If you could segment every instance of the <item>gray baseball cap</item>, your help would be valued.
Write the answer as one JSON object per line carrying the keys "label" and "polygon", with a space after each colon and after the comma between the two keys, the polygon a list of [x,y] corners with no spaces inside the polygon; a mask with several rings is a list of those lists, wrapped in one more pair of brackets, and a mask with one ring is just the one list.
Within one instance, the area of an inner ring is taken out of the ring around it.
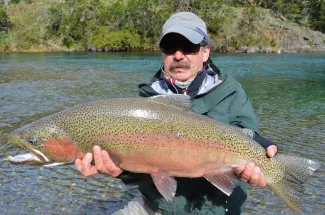
{"label": "gray baseball cap", "polygon": [[159,42],[159,46],[160,45],[162,38],[166,35],[170,33],[177,33],[182,35],[185,37],[194,44],[199,44],[203,39],[208,40],[206,24],[203,20],[193,13],[189,12],[179,12],[174,14],[167,20],[163,26]]}

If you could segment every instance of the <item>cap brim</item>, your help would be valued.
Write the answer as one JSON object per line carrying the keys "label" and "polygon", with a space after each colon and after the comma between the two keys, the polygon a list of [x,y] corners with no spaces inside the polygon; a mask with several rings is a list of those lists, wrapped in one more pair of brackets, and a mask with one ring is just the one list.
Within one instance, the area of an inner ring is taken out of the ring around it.
{"label": "cap brim", "polygon": [[182,26],[183,25],[173,25],[173,26],[166,30],[164,34],[161,37],[159,41],[159,45],[160,45],[162,38],[166,35],[170,33],[177,33],[182,35],[186,38],[191,42],[194,44],[199,44],[204,38],[204,36],[198,32],[190,28]]}

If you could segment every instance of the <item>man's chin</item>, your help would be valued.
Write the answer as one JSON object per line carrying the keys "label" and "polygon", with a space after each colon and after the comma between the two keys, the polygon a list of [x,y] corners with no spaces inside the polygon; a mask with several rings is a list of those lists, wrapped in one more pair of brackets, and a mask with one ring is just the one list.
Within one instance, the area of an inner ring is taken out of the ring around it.
{"label": "man's chin", "polygon": [[170,74],[171,78],[172,78],[179,81],[183,81],[183,82],[188,80],[190,78],[190,74],[189,76],[188,71],[184,70],[178,70],[174,71]]}
{"label": "man's chin", "polygon": [[172,77],[172,78],[179,81],[185,82],[189,80],[189,77],[185,76],[187,77],[181,76],[176,76]]}

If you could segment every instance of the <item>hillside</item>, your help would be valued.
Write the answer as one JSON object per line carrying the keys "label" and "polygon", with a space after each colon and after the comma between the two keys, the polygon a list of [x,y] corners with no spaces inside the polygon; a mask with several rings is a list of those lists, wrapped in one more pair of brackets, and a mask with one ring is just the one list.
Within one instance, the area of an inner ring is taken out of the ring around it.
{"label": "hillside", "polygon": [[[259,1],[258,5],[255,1],[220,1],[208,0],[204,1],[192,0],[187,1],[177,0],[173,1],[169,0],[164,1],[154,0],[112,0],[108,1],[94,0],[7,0],[0,3],[0,52],[54,51],[112,51],[157,50],[156,44],[164,21],[175,11],[189,11],[194,12],[200,16],[206,21],[208,27],[209,35],[214,42],[216,52],[312,52],[325,51],[325,35],[321,31],[325,32],[325,14],[312,15],[316,10],[312,4],[301,7],[293,11],[281,10],[281,7],[287,6],[284,0],[282,5],[271,5],[265,6],[267,1]],[[325,9],[325,3],[320,7]]]}
{"label": "hillside", "polygon": [[290,21],[282,16],[275,17],[274,14],[269,13],[269,11],[265,11],[266,16],[264,21],[259,25],[259,31],[266,37],[273,38],[276,44],[272,50],[276,50],[287,52],[325,52],[325,36],[322,32],[311,30],[310,28],[302,26]]}

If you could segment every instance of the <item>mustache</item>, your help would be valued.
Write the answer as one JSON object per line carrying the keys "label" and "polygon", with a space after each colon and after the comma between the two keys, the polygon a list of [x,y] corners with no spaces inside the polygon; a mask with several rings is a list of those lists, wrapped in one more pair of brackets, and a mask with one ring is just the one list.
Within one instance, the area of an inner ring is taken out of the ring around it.
{"label": "mustache", "polygon": [[190,64],[188,62],[180,61],[173,61],[170,66],[169,69],[170,70],[172,70],[177,68],[181,68],[190,69]]}

